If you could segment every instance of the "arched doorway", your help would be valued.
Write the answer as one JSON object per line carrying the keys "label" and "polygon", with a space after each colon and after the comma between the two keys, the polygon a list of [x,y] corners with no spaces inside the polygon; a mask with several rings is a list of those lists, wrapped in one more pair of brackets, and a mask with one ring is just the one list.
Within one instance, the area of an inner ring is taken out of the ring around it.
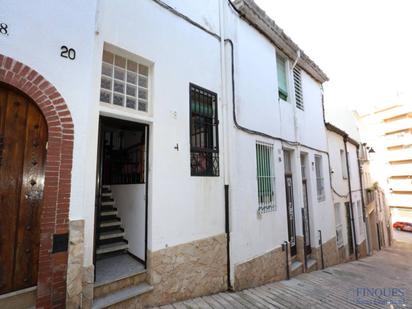
{"label": "arched doorway", "polygon": [[40,221],[43,199],[47,137],[47,124],[41,112],[33,100],[17,90],[0,83],[0,216],[1,220],[0,229],[0,294],[22,289],[37,285],[40,236]]}
{"label": "arched doorway", "polygon": [[[20,289],[20,292],[6,293],[0,296],[0,305],[10,295],[15,295],[20,299],[21,291],[32,290],[35,294],[35,306],[41,308],[64,308],[66,300],[66,291],[68,248],[69,212],[71,189],[71,178],[74,138],[74,126],[68,106],[58,90],[45,78],[35,70],[24,64],[0,53],[0,83],[1,89],[10,89],[17,95],[22,96],[41,111],[47,126],[47,150],[44,167],[43,198],[42,212],[38,218],[40,238],[37,246],[38,254],[38,262],[36,271],[31,264],[30,269],[37,277],[37,283],[34,277],[22,277],[23,282],[35,283],[38,288],[30,288],[21,290],[19,286],[11,289]],[[19,135],[17,123],[14,123],[14,134]],[[20,190],[20,198],[26,198],[25,194]],[[0,226],[3,227],[4,220],[2,214]],[[5,275],[0,272],[0,279]],[[17,272],[11,272],[14,276]],[[27,180],[22,178],[22,182]]]}

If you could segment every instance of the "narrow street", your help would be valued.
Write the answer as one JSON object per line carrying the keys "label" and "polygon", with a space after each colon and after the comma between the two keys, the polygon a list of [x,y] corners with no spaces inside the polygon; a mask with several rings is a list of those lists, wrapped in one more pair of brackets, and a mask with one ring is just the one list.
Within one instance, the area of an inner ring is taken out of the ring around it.
{"label": "narrow street", "polygon": [[[163,309],[198,308],[215,308],[219,309],[226,308],[412,308],[412,245],[398,242],[390,248],[381,251],[372,256],[361,260],[339,265],[315,272],[300,275],[292,279],[274,283],[263,286],[234,293],[226,292],[159,307]],[[386,302],[392,301],[392,305]]]}

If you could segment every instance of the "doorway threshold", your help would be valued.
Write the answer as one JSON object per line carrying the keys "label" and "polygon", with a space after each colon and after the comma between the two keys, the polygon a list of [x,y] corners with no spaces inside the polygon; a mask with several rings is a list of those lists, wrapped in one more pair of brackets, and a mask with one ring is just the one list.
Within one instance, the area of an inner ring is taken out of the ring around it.
{"label": "doorway threshold", "polygon": [[146,271],[144,265],[128,254],[126,253],[124,254],[116,255],[103,258],[96,261],[96,278],[94,286],[97,287],[103,285],[142,273]]}

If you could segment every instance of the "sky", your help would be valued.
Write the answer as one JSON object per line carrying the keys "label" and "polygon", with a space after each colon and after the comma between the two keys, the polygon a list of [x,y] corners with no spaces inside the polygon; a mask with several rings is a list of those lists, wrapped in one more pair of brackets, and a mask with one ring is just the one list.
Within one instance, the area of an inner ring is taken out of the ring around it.
{"label": "sky", "polygon": [[366,112],[376,106],[388,105],[396,102],[399,96],[406,96],[411,94],[412,80],[411,76],[412,68],[412,0],[348,0],[342,1],[328,0],[254,0],[285,32],[311,59],[315,61],[328,76],[330,80],[324,85],[325,93],[325,103],[328,114],[332,118],[338,117],[340,109],[358,110],[362,112]]}

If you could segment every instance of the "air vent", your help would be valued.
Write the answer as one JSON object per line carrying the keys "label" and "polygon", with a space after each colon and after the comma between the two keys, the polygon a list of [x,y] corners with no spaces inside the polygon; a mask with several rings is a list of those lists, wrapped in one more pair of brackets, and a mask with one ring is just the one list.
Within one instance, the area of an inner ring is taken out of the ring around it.
{"label": "air vent", "polygon": [[302,86],[301,69],[297,67],[296,66],[293,70],[294,85],[295,91],[295,95],[296,107],[302,110],[304,110],[304,104],[303,99]]}

